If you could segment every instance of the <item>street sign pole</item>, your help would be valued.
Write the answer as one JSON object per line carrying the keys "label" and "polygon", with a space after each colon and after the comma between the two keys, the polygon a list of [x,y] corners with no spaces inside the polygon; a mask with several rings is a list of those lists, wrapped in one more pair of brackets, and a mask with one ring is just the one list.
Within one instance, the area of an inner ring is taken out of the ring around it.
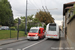
{"label": "street sign pole", "polygon": [[19,17],[18,20],[18,26],[17,31],[18,29],[17,35],[17,39],[18,41],[19,33]]}
{"label": "street sign pole", "polygon": [[9,26],[10,30],[10,39],[11,37],[11,16],[10,19],[10,28]]}
{"label": "street sign pole", "polygon": [[27,35],[27,0],[26,1],[26,13],[25,24],[25,35]]}
{"label": "street sign pole", "polygon": [[[10,38],[11,38],[11,28],[10,28]],[[11,26],[10,26],[11,27]]]}
{"label": "street sign pole", "polygon": [[18,28],[17,37],[17,41],[19,38],[19,26],[21,23],[21,21],[18,17]]}

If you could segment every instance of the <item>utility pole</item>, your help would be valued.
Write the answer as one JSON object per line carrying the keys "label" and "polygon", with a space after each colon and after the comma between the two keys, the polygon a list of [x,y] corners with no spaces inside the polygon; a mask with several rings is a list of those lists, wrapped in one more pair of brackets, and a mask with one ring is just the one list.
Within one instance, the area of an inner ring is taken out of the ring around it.
{"label": "utility pole", "polygon": [[25,36],[27,33],[27,0],[26,1],[26,13],[25,24]]}

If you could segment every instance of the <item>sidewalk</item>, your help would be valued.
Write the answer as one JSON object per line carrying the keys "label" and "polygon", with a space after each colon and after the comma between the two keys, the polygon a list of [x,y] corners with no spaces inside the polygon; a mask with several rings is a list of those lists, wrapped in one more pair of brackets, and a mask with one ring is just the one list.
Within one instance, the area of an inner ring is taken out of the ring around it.
{"label": "sidewalk", "polygon": [[4,40],[0,40],[0,46],[3,45],[4,45],[16,42],[28,39],[25,37],[20,37],[17,41],[17,38],[6,39]]}
{"label": "sidewalk", "polygon": [[62,48],[58,50],[71,50],[71,49],[67,41],[64,37],[62,37],[60,43],[60,48]]}
{"label": "sidewalk", "polygon": [[65,39],[65,34],[63,33],[61,33],[61,37],[60,44],[60,49],[58,50],[71,50],[71,49],[68,43],[66,37]]}

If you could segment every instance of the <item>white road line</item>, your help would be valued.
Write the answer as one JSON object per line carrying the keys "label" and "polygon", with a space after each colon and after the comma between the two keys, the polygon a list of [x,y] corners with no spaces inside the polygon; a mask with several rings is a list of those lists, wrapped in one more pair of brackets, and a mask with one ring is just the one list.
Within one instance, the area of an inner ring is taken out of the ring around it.
{"label": "white road line", "polygon": [[13,48],[7,48],[7,50],[13,50]]}
{"label": "white road line", "polygon": [[62,44],[62,40],[60,40],[60,43],[59,50],[63,50]]}
{"label": "white road line", "polygon": [[22,49],[18,49],[16,50],[20,50]]}
{"label": "white road line", "polygon": [[2,49],[1,47],[0,49]]}
{"label": "white road line", "polygon": [[24,50],[35,45],[40,43],[46,40],[46,37],[45,39],[35,43],[24,48],[21,50]]}
{"label": "white road line", "polygon": [[62,50],[60,49],[61,45],[61,39],[60,42],[59,50]]}

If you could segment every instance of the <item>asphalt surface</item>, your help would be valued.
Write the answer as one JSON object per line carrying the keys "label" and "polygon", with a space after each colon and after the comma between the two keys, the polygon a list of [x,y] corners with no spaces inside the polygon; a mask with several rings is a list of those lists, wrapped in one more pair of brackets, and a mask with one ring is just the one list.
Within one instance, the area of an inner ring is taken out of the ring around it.
{"label": "asphalt surface", "polygon": [[14,43],[1,46],[0,45],[0,50],[53,50],[53,48],[59,47],[60,41],[53,39],[49,39],[43,38],[45,39],[42,39],[38,41],[33,41],[35,40],[30,41],[26,40]]}
{"label": "asphalt surface", "polygon": [[[65,48],[67,43],[65,43],[66,41],[65,40],[63,39],[58,40],[54,39],[49,39],[43,38],[45,39],[37,40],[39,41],[35,40],[29,41],[26,39],[22,41],[17,42],[5,45],[0,46],[0,50],[61,50],[58,48],[63,47],[64,47],[64,45],[63,44],[65,44],[65,46]],[[63,33],[61,37],[64,37]],[[64,40],[65,42],[64,43],[63,42]],[[62,41],[62,43],[60,42]],[[61,43],[61,46],[60,44]],[[64,49],[63,48],[63,50],[64,50]]]}

